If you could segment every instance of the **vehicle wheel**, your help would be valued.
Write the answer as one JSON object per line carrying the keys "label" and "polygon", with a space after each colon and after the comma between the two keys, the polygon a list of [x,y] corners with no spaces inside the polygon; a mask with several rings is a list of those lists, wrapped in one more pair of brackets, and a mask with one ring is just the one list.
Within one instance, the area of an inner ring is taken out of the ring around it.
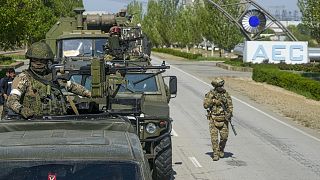
{"label": "vehicle wheel", "polygon": [[172,152],[171,137],[169,136],[161,140],[159,144],[155,147],[155,151],[156,155],[153,166],[153,180],[170,180],[172,177],[173,172],[172,165]]}

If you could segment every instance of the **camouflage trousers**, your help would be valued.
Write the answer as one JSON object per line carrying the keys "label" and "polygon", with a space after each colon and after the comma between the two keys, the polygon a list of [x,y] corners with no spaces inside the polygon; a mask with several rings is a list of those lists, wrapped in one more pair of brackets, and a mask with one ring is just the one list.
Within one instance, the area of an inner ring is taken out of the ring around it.
{"label": "camouflage trousers", "polygon": [[[224,152],[224,148],[225,148],[228,137],[229,131],[228,126],[228,122],[226,121],[218,122],[213,119],[215,118],[210,118],[209,121],[209,127],[211,138],[212,147],[214,155],[218,155],[219,151]],[[220,142],[219,139],[219,134],[220,136]]]}

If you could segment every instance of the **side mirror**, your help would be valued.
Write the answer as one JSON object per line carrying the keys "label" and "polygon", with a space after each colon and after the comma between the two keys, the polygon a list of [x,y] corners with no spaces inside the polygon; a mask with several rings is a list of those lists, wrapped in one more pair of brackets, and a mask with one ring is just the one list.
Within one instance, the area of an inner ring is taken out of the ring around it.
{"label": "side mirror", "polygon": [[177,95],[177,77],[175,76],[170,76],[169,83],[169,89],[171,96],[176,97]]}

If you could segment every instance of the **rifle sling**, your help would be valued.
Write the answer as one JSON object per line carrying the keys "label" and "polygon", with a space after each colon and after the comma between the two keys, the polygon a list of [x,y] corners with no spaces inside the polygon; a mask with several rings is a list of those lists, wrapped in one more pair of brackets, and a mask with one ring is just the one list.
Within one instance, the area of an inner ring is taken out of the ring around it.
{"label": "rifle sling", "polygon": [[53,88],[58,89],[61,93],[60,87],[57,85],[49,81],[42,78],[41,78],[32,71],[29,69],[26,71],[36,80],[46,85],[49,85]]}

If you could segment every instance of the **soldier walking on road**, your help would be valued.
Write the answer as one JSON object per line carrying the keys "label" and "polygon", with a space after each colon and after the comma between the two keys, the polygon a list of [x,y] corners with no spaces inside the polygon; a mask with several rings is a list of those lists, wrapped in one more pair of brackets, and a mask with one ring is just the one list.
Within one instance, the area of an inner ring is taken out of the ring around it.
{"label": "soldier walking on road", "polygon": [[49,62],[53,61],[54,57],[53,53],[51,49],[46,43],[42,42],[36,42],[30,47],[26,53],[26,58],[30,59],[30,64],[29,69],[25,70],[14,79],[12,85],[12,89],[7,102],[7,106],[15,112],[21,115],[25,118],[29,118],[33,116],[54,115],[62,115],[66,113],[66,105],[64,97],[61,90],[64,86],[67,91],[73,92],[78,95],[87,97],[91,97],[91,92],[86,89],[82,86],[78,84],[74,83],[70,81],[60,81],[56,83],[52,81],[52,74],[49,68]]}
{"label": "soldier walking on road", "polygon": [[[212,160],[216,161],[224,157],[224,150],[228,137],[229,131],[228,126],[228,122],[231,121],[232,116],[233,108],[232,100],[230,96],[223,87],[224,83],[224,80],[220,78],[215,78],[211,83],[214,88],[207,93],[204,100],[203,105],[208,112],[207,117],[209,121],[209,126],[213,151]],[[220,135],[220,142],[219,139],[219,133]]]}

